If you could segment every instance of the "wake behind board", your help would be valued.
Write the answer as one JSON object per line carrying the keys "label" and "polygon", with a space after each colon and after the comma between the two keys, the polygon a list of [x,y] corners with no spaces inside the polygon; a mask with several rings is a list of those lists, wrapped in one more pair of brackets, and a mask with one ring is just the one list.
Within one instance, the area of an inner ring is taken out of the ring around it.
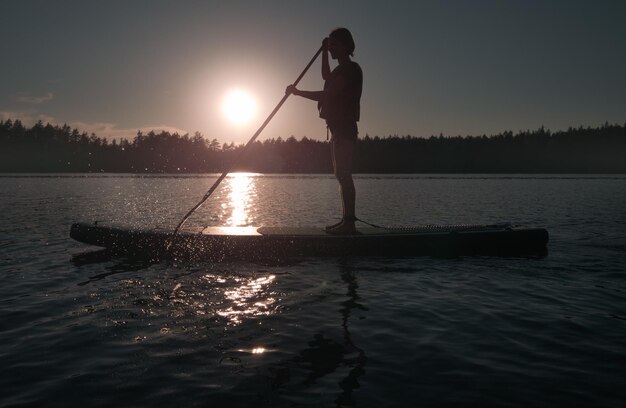
{"label": "wake behind board", "polygon": [[136,256],[164,257],[168,255],[174,257],[216,260],[233,259],[286,258],[308,256],[402,256],[429,255],[504,255],[545,254],[548,240],[548,231],[540,228],[518,228],[508,224],[488,225],[429,225],[406,228],[358,228],[355,235],[332,235],[317,227],[200,227],[183,229],[174,237],[172,230],[156,229],[149,230],[102,224],[76,223],[71,226],[70,236],[79,242],[106,248],[113,252]]}

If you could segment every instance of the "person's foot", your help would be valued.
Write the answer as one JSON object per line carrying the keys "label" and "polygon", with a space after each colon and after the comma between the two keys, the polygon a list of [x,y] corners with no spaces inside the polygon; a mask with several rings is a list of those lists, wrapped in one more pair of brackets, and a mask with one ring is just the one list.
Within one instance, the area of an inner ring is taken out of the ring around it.
{"label": "person's foot", "polygon": [[325,226],[325,231],[328,231],[335,228],[339,226],[343,223],[343,220],[341,220],[336,223],[331,225]]}
{"label": "person's foot", "polygon": [[355,234],[357,233],[354,221],[342,221],[340,224],[326,231],[327,233],[335,235],[350,235]]}

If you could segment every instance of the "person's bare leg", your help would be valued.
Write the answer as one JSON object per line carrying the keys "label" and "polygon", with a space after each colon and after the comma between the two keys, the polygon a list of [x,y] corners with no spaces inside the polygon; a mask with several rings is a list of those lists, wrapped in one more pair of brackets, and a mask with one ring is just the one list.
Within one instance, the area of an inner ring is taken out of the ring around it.
{"label": "person's bare leg", "polygon": [[355,214],[355,205],[356,195],[355,188],[352,176],[352,161],[354,142],[350,140],[334,139],[332,145],[333,150],[332,155],[334,168],[336,177],[339,183],[343,214],[341,223],[331,228],[327,229],[328,232],[336,234],[350,234],[356,232],[355,223],[356,219]]}
{"label": "person's bare leg", "polygon": [[[331,157],[333,168],[333,169],[335,176],[337,176],[337,172],[336,149],[336,140],[333,138],[331,141]],[[325,228],[326,231],[329,231],[341,225],[343,221],[343,217],[342,215],[342,219],[334,224],[328,225]],[[343,197],[342,200],[342,210],[343,208]],[[341,185],[340,188],[340,195],[342,194],[341,191]]]}
{"label": "person's bare leg", "polygon": [[356,195],[354,183],[353,179],[351,174],[345,174],[339,180],[341,193],[343,212],[343,221],[355,220],[355,203]]}

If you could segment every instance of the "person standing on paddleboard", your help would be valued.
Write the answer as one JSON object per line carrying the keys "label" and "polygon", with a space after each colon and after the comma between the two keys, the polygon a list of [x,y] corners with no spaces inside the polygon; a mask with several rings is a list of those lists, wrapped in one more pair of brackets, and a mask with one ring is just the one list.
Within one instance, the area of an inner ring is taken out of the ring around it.
{"label": "person standing on paddleboard", "polygon": [[[350,58],[354,54],[355,45],[352,35],[347,28],[337,28],[330,33],[329,37],[324,39],[322,45],[322,77],[325,81],[323,91],[306,91],[297,89],[294,85],[289,85],[286,89],[286,93],[303,97],[318,102],[319,116],[324,119],[331,134],[331,154],[334,172],[340,186],[343,214],[342,220],[338,223],[326,227],[326,232],[334,234],[351,234],[355,232],[355,204],[356,196],[352,173],[352,165],[354,148],[358,134],[357,122],[360,118],[360,101],[362,90],[362,71],[359,65]],[[332,58],[337,60],[338,66],[331,72],[328,57],[329,52]]]}

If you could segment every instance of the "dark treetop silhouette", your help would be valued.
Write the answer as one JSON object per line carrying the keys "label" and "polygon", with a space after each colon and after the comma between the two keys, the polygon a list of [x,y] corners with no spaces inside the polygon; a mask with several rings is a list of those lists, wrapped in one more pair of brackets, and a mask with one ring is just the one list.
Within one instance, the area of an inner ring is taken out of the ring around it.
{"label": "dark treetop silhouette", "polygon": [[[354,173],[626,173],[626,124],[605,124],[599,127],[580,127],[554,132],[542,128],[532,131],[513,132],[507,131],[491,136],[420,137],[391,135],[383,137],[366,135],[355,142]],[[236,156],[242,147],[231,143],[219,144],[216,139],[208,140],[198,132],[192,136],[165,132],[138,133],[132,140],[112,141],[65,126],[39,123],[27,128],[18,120],[8,120],[0,122],[0,172],[54,172],[183,173],[220,173]],[[328,155],[328,142],[290,137],[286,139],[278,138],[255,142],[235,170],[265,173],[330,173],[333,166]]]}

